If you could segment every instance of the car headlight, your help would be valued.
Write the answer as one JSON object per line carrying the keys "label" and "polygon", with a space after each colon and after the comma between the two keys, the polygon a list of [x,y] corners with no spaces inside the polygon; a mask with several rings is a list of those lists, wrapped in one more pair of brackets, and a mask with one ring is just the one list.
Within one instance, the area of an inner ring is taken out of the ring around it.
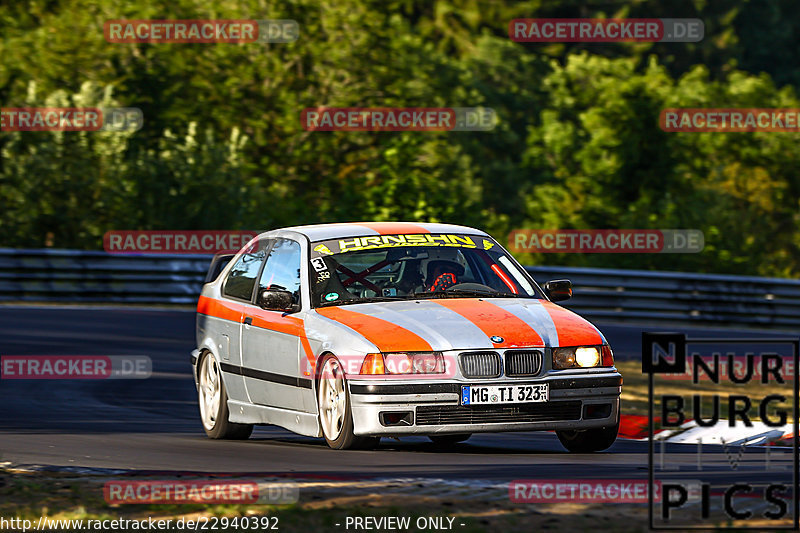
{"label": "car headlight", "polygon": [[602,366],[613,366],[613,358],[610,347],[605,345],[601,346],[583,346],[558,348],[554,349],[552,357],[553,369],[584,368],[588,368]]}
{"label": "car headlight", "polygon": [[575,362],[582,367],[592,367],[597,366],[600,361],[600,351],[595,347],[578,347],[575,351]]}
{"label": "car headlight", "polygon": [[558,348],[553,351],[553,369],[560,369],[571,368],[575,366],[575,348]]}
{"label": "car headlight", "polygon": [[361,374],[440,374],[445,372],[445,367],[443,355],[437,352],[420,352],[416,353],[405,353],[367,354],[361,368]]}

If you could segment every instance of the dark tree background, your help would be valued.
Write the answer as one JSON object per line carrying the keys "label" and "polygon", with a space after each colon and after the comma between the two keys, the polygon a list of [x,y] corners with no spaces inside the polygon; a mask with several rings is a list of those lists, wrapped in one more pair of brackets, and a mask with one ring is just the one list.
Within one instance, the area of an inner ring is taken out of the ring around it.
{"label": "dark tree background", "polygon": [[[800,107],[794,88],[800,84],[800,3],[795,0],[510,1],[352,0],[269,2],[257,0],[41,0],[0,2],[0,106],[138,106],[145,114],[145,128],[135,133],[0,132],[0,246],[101,249],[102,235],[110,229],[267,229],[294,224],[354,220],[418,220],[451,222],[482,227],[501,240],[514,228],[699,228],[706,233],[706,249],[698,255],[522,255],[524,262],[793,276],[800,274],[800,147],[797,133],[664,133],[657,125],[663,107]],[[697,17],[705,21],[705,39],[699,43],[569,44],[520,44],[509,41],[506,28],[513,17]],[[299,123],[301,109],[318,106],[489,106],[501,119],[493,132],[306,132]],[[117,19],[296,19],[301,38],[290,44],[109,44],[103,39],[103,21]]]}

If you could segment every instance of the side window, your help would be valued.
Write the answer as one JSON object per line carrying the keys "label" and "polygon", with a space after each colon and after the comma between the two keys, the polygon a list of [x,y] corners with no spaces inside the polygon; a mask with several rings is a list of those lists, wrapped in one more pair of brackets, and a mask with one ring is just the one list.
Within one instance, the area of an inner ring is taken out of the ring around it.
{"label": "side window", "polygon": [[266,256],[267,240],[263,240],[256,243],[253,248],[242,255],[230,271],[225,281],[223,289],[223,295],[250,301],[251,300],[256,279],[260,268]]}
{"label": "side window", "polygon": [[300,292],[301,280],[300,276],[301,260],[301,249],[298,242],[287,239],[277,239],[269,254],[266,264],[259,281],[259,290],[266,289],[286,290],[293,293],[293,303],[300,303]]}

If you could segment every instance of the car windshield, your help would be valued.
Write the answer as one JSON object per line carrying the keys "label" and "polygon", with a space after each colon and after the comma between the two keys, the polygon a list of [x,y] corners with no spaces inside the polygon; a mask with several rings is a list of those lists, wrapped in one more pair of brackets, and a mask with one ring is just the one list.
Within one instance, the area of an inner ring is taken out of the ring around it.
{"label": "car windshield", "polygon": [[338,305],[376,301],[429,298],[512,297],[523,298],[545,298],[540,290],[494,240],[484,236],[452,234],[404,234],[356,237],[313,242],[310,254],[312,297],[315,306]]}

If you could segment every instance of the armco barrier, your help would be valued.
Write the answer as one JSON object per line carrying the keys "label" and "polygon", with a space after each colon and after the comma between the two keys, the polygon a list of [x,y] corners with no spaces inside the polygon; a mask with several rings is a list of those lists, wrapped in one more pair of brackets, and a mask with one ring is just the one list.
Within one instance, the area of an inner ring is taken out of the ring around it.
{"label": "armco barrier", "polygon": [[211,257],[206,255],[114,255],[103,252],[63,250],[28,250],[0,249],[0,301],[33,302],[174,304],[195,304]]}
{"label": "armco barrier", "polygon": [[792,328],[800,327],[800,280],[726,275],[682,273],[674,272],[562,267],[526,267],[538,282],[559,278],[571,279],[574,287],[574,297],[564,304],[590,319],[642,320],[651,323],[657,322],[734,324],[759,328],[766,327]]}
{"label": "armco barrier", "polygon": [[[800,280],[668,272],[541,266],[527,268],[538,282],[562,278],[572,279],[575,297],[563,304],[591,319],[610,320],[640,320],[648,322],[734,324],[742,326],[792,328],[800,327]],[[206,255],[113,255],[102,252],[63,250],[26,250],[0,249],[0,302],[110,303],[153,304],[195,304],[211,258]]]}

